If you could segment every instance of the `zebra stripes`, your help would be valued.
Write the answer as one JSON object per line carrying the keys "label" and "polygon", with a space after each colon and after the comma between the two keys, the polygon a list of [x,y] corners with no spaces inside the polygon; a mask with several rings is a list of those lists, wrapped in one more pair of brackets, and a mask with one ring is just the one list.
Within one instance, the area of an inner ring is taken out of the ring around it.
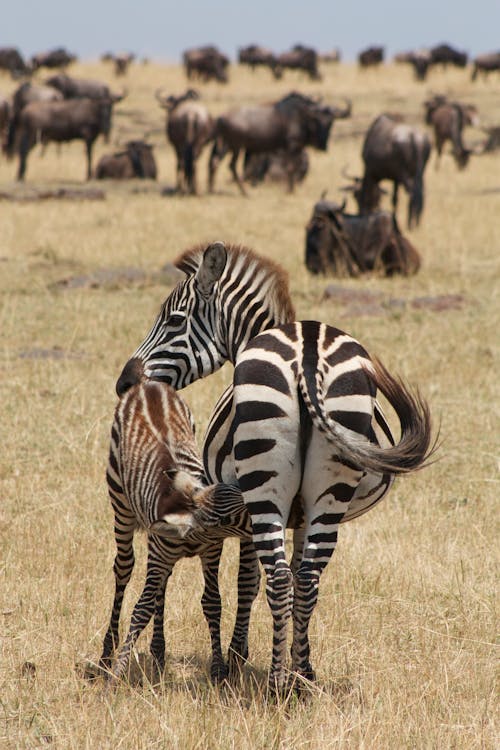
{"label": "zebra stripes", "polygon": [[[150,333],[125,367],[116,385],[119,394],[142,378],[163,379],[177,389],[219,368],[224,357],[235,365],[233,384],[220,398],[209,423],[202,455],[209,481],[238,482],[251,517],[255,550],[266,574],[266,594],[273,618],[273,647],[270,676],[270,687],[279,691],[286,688],[286,637],[289,620],[293,620],[292,671],[307,679],[315,678],[309,655],[308,626],[317,600],[319,579],[334,550],[340,524],[365,513],[387,493],[395,476],[420,468],[431,453],[429,411],[424,400],[392,375],[348,334],[316,321],[293,322],[293,309],[283,277],[267,262],[247,249],[215,243],[203,251],[199,248],[184,254],[178,263],[188,275],[167,299]],[[376,397],[378,388],[386,397],[400,419],[401,437],[396,445]],[[299,526],[294,535],[294,551],[290,565],[285,557],[285,531],[287,526]]]}
{"label": "zebra stripes", "polygon": [[[104,641],[100,666],[117,678],[127,671],[132,647],[154,613],[154,625],[151,652],[161,672],[164,666],[165,646],[163,627],[166,584],[176,562],[182,557],[200,556],[205,582],[202,600],[203,611],[208,624],[212,646],[211,678],[215,681],[222,679],[228,674],[222,654],[220,636],[221,603],[218,585],[218,570],[223,541],[228,536],[250,537],[252,528],[238,488],[225,485],[206,486],[203,467],[194,438],[194,425],[188,407],[170,386],[154,381],[146,381],[129,389],[121,398],[116,409],[112,427],[107,475],[108,488],[115,519],[115,535],[117,551],[114,564],[115,594],[109,626]],[[118,645],[118,629],[124,594],[134,566],[133,535],[138,527],[148,533],[148,551],[146,580],[142,593],[133,610],[129,632],[113,665],[111,656]],[[244,617],[235,629],[235,638],[248,629],[248,620]]]}

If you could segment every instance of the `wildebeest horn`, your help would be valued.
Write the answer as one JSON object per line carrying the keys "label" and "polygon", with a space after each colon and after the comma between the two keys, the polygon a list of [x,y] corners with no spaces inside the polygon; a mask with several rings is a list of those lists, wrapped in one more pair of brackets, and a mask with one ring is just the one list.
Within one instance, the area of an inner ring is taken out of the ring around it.
{"label": "wildebeest horn", "polygon": [[341,175],[346,179],[354,181],[356,183],[361,181],[361,178],[357,176],[351,175],[346,172],[347,168],[345,164],[341,169]]}

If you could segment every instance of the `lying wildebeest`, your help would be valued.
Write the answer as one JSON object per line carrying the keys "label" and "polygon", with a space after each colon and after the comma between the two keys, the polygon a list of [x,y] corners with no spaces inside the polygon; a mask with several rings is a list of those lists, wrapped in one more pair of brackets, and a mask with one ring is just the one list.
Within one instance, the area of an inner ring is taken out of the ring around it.
{"label": "lying wildebeest", "polygon": [[120,93],[112,92],[107,84],[97,80],[73,78],[65,74],[57,74],[48,78],[44,83],[56,89],[62,93],[64,99],[77,99],[81,98],[96,99],[110,99],[116,102],[121,101],[127,95],[126,88]]}
{"label": "lying wildebeest", "polygon": [[279,54],[277,58],[277,68],[279,78],[284,69],[301,70],[308,74],[311,80],[320,80],[321,76],[318,69],[318,53],[312,48],[297,44],[289,51]]}
{"label": "lying wildebeest", "polygon": [[380,201],[381,193],[378,183],[383,180],[390,180],[394,183],[392,201],[394,213],[396,211],[399,185],[402,184],[409,195],[408,224],[410,228],[419,223],[424,203],[424,195],[423,174],[430,154],[431,144],[428,135],[417,128],[402,122],[402,117],[382,113],[371,125],[365,137],[362,153],[365,169],[359,190],[353,191],[361,214],[365,214],[377,209]]}
{"label": "lying wildebeest", "polygon": [[305,146],[311,146],[319,150],[326,151],[330,130],[335,118],[350,117],[352,103],[348,102],[344,108],[322,106],[318,102],[293,91],[276,103],[250,107],[243,107],[233,110],[217,118],[215,125],[215,141],[209,161],[209,191],[213,192],[216,169],[222,158],[231,151],[230,171],[242,194],[246,194],[245,188],[236,168],[240,151],[247,150],[253,153],[271,152],[282,149],[293,158],[288,161],[288,189],[292,192],[294,185],[294,175],[293,160]]}
{"label": "lying wildebeest", "polygon": [[160,91],[156,91],[156,97],[161,107],[167,110],[166,134],[176,153],[177,163],[177,191],[196,194],[197,190],[196,177],[196,162],[206,144],[211,138],[213,134],[213,121],[206,107],[198,101],[199,95],[196,91],[190,89],[181,96],[164,96]]}
{"label": "lying wildebeest", "polygon": [[381,64],[384,60],[385,50],[383,46],[371,46],[361,51],[358,55],[358,62],[360,66],[364,68]]}
{"label": "lying wildebeest", "polygon": [[500,71],[500,51],[479,55],[473,61],[473,68],[471,77],[471,81],[475,81],[479,73],[483,74],[484,77],[491,72]]}
{"label": "lying wildebeest", "polygon": [[39,101],[30,103],[24,107],[19,116],[19,126],[16,140],[19,159],[18,180],[23,180],[25,176],[28,152],[39,142],[45,144],[52,141],[63,142],[79,139],[85,141],[87,157],[87,179],[91,178],[92,170],[91,165],[93,144],[101,132],[106,138],[110,135],[112,109],[115,102],[111,99],[77,99],[52,102]]}
{"label": "lying wildebeest", "polygon": [[227,70],[229,63],[229,59],[214,46],[209,45],[203,47],[186,50],[183,54],[183,60],[187,76],[189,80],[198,78],[202,81],[206,82],[212,79],[222,83],[227,83],[228,79]]}
{"label": "lying wildebeest", "polygon": [[462,52],[454,48],[450,45],[446,43],[443,43],[430,48],[431,62],[433,64],[440,64],[445,67],[450,64],[457,67],[464,68],[467,64],[468,60],[468,56],[466,52]]}
{"label": "lying wildebeest", "polygon": [[270,69],[276,79],[282,76],[278,67],[277,58],[272,50],[253,44],[238,50],[238,62],[241,64],[248,65],[252,71],[257,67],[266,67]]}
{"label": "lying wildebeest", "polygon": [[438,167],[445,142],[449,140],[452,145],[452,153],[458,168],[462,169],[466,167],[473,149],[465,147],[462,138],[463,129],[467,125],[477,126],[479,122],[477,110],[475,106],[447,100],[445,96],[438,95],[423,103],[426,110],[425,121],[433,127],[437,152],[436,167]]}
{"label": "lying wildebeest", "polygon": [[29,74],[31,72],[31,68],[26,63],[18,49],[13,47],[2,47],[0,50],[0,70],[4,70],[8,71],[13,79],[19,78],[20,76]]}
{"label": "lying wildebeest", "polygon": [[313,214],[306,228],[306,247],[305,262],[308,270],[315,274],[321,273],[339,276],[357,276],[363,272],[375,271],[390,276],[396,273],[407,275],[416,273],[420,266],[420,256],[416,249],[401,233],[394,214],[384,211],[379,211],[366,215],[355,215],[344,213],[345,201],[342,205],[321,199],[314,207]]}
{"label": "lying wildebeest", "polygon": [[21,112],[26,105],[32,102],[39,101],[62,101],[64,97],[61,92],[51,86],[34,84],[28,81],[20,85],[13,94],[12,101],[11,115],[8,127],[7,136],[4,146],[5,153],[9,158],[13,157],[16,140],[16,135],[19,125],[19,117]]}
{"label": "lying wildebeest", "polygon": [[57,48],[52,50],[36,54],[31,59],[31,64],[34,71],[42,67],[53,69],[56,68],[64,68],[77,60],[76,55],[69,53],[65,48]]}
{"label": "lying wildebeest", "polygon": [[286,151],[282,150],[268,153],[252,153],[250,150],[245,152],[243,172],[243,179],[254,186],[261,182],[267,180],[271,182],[284,182],[288,180],[288,174],[290,170],[290,161],[292,165],[294,183],[298,183],[302,182],[308,173],[309,165],[309,157],[306,150],[304,149],[297,154],[290,155]]}
{"label": "lying wildebeest", "polygon": [[134,178],[149,179],[157,179],[157,168],[151,145],[141,140],[131,140],[126,143],[124,150],[110,154],[102,156],[97,165],[95,171],[95,175],[96,179],[130,179]]}

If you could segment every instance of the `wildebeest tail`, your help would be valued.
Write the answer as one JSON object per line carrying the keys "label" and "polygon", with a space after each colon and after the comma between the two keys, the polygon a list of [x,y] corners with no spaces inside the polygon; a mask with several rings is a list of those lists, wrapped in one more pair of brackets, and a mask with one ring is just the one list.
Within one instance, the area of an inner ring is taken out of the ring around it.
{"label": "wildebeest tail", "polygon": [[430,411],[427,403],[418,391],[412,391],[400,378],[392,376],[378,359],[364,361],[363,368],[368,376],[387,399],[397,414],[401,429],[400,440],[394,445],[386,448],[382,448],[368,441],[365,436],[355,434],[354,430],[346,430],[331,418],[326,409],[324,377],[319,367],[316,372],[315,387],[310,387],[313,380],[302,371],[299,376],[299,388],[314,426],[321,431],[332,445],[341,461],[360,469],[376,473],[405,474],[425,466],[436,449],[436,442],[432,440],[432,429]]}

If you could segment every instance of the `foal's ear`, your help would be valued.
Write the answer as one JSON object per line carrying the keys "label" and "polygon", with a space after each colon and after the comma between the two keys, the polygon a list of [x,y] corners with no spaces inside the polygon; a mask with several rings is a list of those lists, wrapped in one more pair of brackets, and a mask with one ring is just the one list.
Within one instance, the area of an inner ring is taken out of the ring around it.
{"label": "foal's ear", "polygon": [[196,276],[197,285],[202,296],[207,297],[211,294],[215,284],[220,278],[225,267],[227,256],[227,252],[223,242],[218,241],[209,245],[204,252],[203,259]]}

